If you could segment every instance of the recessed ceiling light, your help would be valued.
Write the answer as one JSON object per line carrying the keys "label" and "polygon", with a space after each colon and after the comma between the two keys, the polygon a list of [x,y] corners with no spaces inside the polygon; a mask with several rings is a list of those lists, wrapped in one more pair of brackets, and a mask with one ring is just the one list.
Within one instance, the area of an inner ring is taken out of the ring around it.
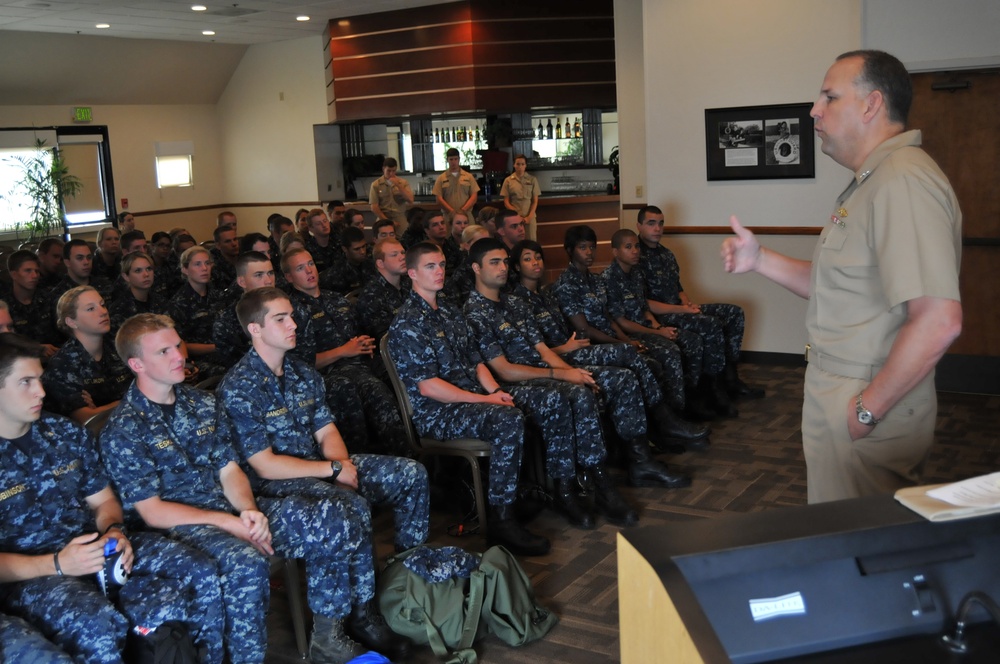
{"label": "recessed ceiling light", "polygon": [[110,24],[104,23],[100,23],[95,26],[98,29],[107,29],[111,27]]}
{"label": "recessed ceiling light", "polygon": [[346,27],[350,25],[350,21],[345,19],[342,19],[338,21],[338,26],[345,27]]}
{"label": "recessed ceiling light", "polygon": [[194,5],[191,7],[192,11],[206,11],[207,7],[203,5]]}
{"label": "recessed ceiling light", "polygon": [[298,21],[301,22],[309,21],[311,17],[307,16],[302,15],[304,16],[299,16],[295,19]]}
{"label": "recessed ceiling light", "polygon": [[202,31],[202,34],[206,36],[213,36],[216,34],[215,31],[209,30],[204,30],[206,31]]}

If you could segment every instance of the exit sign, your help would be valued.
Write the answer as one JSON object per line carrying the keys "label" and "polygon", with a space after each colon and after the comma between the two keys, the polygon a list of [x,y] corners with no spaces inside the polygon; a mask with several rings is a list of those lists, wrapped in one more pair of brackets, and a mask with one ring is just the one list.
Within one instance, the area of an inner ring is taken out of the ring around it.
{"label": "exit sign", "polygon": [[88,123],[93,121],[92,107],[73,107],[73,121],[79,123]]}

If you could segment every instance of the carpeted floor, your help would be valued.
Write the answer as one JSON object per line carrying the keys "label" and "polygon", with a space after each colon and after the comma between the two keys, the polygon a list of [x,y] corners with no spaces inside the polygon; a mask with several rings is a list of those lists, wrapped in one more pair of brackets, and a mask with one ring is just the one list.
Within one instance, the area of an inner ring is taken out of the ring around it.
{"label": "carpeted floor", "polygon": [[[686,468],[695,477],[692,487],[673,491],[623,488],[626,498],[639,508],[642,525],[716,517],[721,514],[759,511],[806,504],[805,475],[799,428],[803,367],[744,365],[743,379],[767,389],[766,399],[739,403],[739,418],[714,422],[711,451],[662,459]],[[615,535],[617,528],[603,521],[591,532],[573,528],[546,509],[529,526],[551,537],[553,548],[547,556],[520,560],[535,586],[539,600],[559,614],[561,621],[543,640],[520,649],[511,649],[492,636],[476,644],[482,664],[556,662],[591,664],[619,661]],[[952,481],[1000,469],[1000,396],[939,394],[938,437],[925,472],[926,483]],[[299,661],[294,645],[286,597],[277,575],[268,625],[270,640],[268,663]],[[485,542],[478,534],[456,539],[446,534],[447,525],[455,520],[455,514],[433,511],[431,544],[458,545],[481,552]],[[376,520],[378,548],[383,557],[391,551],[391,518],[383,513]],[[438,661],[428,648],[419,648],[409,661],[422,664]]]}

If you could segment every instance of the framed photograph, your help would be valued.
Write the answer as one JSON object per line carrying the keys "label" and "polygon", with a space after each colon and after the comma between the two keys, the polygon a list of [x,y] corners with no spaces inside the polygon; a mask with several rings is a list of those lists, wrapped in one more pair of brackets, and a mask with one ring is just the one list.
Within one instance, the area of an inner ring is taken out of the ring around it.
{"label": "framed photograph", "polygon": [[815,145],[813,133],[813,121],[809,114],[812,103],[706,109],[705,116],[707,177],[708,181],[754,179],[815,178]]}

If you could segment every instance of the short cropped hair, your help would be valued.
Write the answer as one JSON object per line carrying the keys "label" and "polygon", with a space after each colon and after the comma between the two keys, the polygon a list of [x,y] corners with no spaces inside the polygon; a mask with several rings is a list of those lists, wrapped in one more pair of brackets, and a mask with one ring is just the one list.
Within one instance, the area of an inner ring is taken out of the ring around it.
{"label": "short cropped hair", "polygon": [[143,252],[139,251],[135,251],[127,254],[122,258],[120,271],[122,275],[127,275],[131,270],[136,260],[146,260],[151,266],[154,265],[153,260],[150,256]]}
{"label": "short cropped hair", "polygon": [[0,387],[2,387],[13,368],[13,364],[19,359],[40,359],[42,355],[42,349],[39,344],[19,334],[9,332],[0,334]]}
{"label": "short cropped hair", "polygon": [[157,231],[152,234],[150,241],[152,244],[156,244],[158,242],[163,239],[171,240],[171,237],[169,233],[164,231]]}
{"label": "short cropped hair", "polygon": [[383,162],[382,167],[385,168],[397,168],[398,164],[396,159],[392,157],[386,157]]}
{"label": "short cropped hair", "polygon": [[661,209],[656,206],[652,205],[642,206],[638,211],[637,220],[638,223],[643,223],[647,214],[663,214]]}
{"label": "short cropped hair", "polygon": [[46,253],[50,250],[52,246],[56,245],[62,248],[64,244],[63,240],[54,237],[50,237],[43,240],[39,243],[38,248],[38,253]]}
{"label": "short cropped hair", "polygon": [[446,157],[460,156],[460,152],[455,148],[449,148],[446,153]]}
{"label": "short cropped hair", "polygon": [[267,305],[271,302],[280,299],[289,300],[289,296],[283,290],[273,287],[265,287],[245,292],[236,305],[236,314],[242,329],[249,335],[248,326],[253,323],[263,326],[268,309]]}
{"label": "short cropped hair", "polygon": [[397,238],[391,236],[378,240],[374,245],[372,255],[374,261],[384,260],[385,257],[386,245],[393,244],[398,244],[402,249],[402,242]]}
{"label": "short cropped hair", "polygon": [[70,257],[74,248],[79,247],[86,247],[90,250],[90,244],[86,241],[78,238],[76,239],[72,239],[63,245],[62,254],[64,260],[68,260]]}
{"label": "short cropped hair", "polygon": [[65,321],[66,317],[75,319],[77,315],[78,301],[82,295],[88,292],[98,292],[96,289],[88,285],[77,286],[68,290],[61,295],[57,301],[56,310],[57,319],[56,322],[57,327],[69,337],[73,337],[72,330],[66,325]]}
{"label": "short cropped hair", "polygon": [[627,238],[638,238],[637,234],[633,231],[629,229],[620,229],[612,235],[611,242],[612,249],[618,249],[625,242]]}
{"label": "short cropped hair", "polygon": [[286,224],[290,226],[294,225],[291,219],[278,213],[275,213],[270,216],[267,221],[267,227],[272,233],[276,229]]}
{"label": "short cropped hair", "polygon": [[386,226],[392,227],[395,233],[395,224],[392,220],[383,218],[375,221],[372,226],[372,230],[373,236],[377,237],[380,229]]}
{"label": "short cropped hair", "polygon": [[497,212],[497,208],[490,206],[484,206],[476,216],[476,220],[479,225],[485,226],[486,223],[493,222],[495,223]]}
{"label": "short cropped hair", "polygon": [[438,253],[444,255],[440,247],[428,241],[422,241],[409,248],[406,252],[406,266],[408,270],[415,269],[419,266],[421,259],[426,255],[433,253]]}
{"label": "short cropped hair", "polygon": [[245,235],[241,238],[239,244],[241,254],[242,253],[253,251],[253,246],[259,242],[269,243],[269,237],[263,234],[257,232],[253,232]]}
{"label": "short cropped hair", "polygon": [[875,90],[881,91],[886,104],[889,121],[906,126],[913,96],[910,75],[901,61],[892,55],[880,50],[856,50],[844,53],[837,57],[837,61],[854,57],[862,58],[863,64],[861,71],[854,84],[870,93]]}
{"label": "short cropped hair", "polygon": [[310,253],[304,248],[294,248],[282,254],[280,265],[282,272],[287,274],[290,269],[290,262],[292,258],[303,253],[308,254]]}
{"label": "short cropped hair", "polygon": [[228,216],[236,219],[236,215],[231,211],[227,210],[218,213],[216,220],[217,220],[217,226],[226,225],[231,225],[227,222],[225,220]]}
{"label": "short cropped hair", "polygon": [[182,267],[187,268],[190,262],[194,256],[200,253],[203,253],[212,256],[208,249],[199,245],[194,246],[190,247],[183,252],[180,258],[180,263]]}
{"label": "short cropped hair", "polygon": [[19,270],[25,262],[33,262],[37,265],[40,265],[40,261],[38,257],[33,251],[22,249],[14,252],[7,258],[7,268],[9,272]]}
{"label": "short cropped hair", "polygon": [[193,236],[187,233],[180,233],[172,237],[172,250],[175,254],[179,249],[181,244],[188,243],[196,244],[196,241]]}
{"label": "short cropped hair", "polygon": [[469,260],[474,263],[482,267],[484,256],[488,253],[495,250],[502,250],[506,255],[506,249],[503,243],[499,240],[491,237],[487,237],[478,240],[472,244],[469,250]]}
{"label": "short cropped hair", "polygon": [[243,253],[238,257],[235,266],[237,276],[246,276],[249,264],[257,262],[262,262],[271,265],[271,262],[266,255],[258,251],[248,251]]}
{"label": "short cropped hair", "polygon": [[130,247],[136,240],[141,239],[145,240],[147,238],[142,230],[133,230],[123,234],[120,239],[120,245],[123,252],[127,252]]}
{"label": "short cropped hair", "polygon": [[344,230],[341,236],[341,247],[348,248],[355,243],[366,241],[364,231],[354,226],[347,226]]}
{"label": "short cropped hair", "polygon": [[231,224],[223,224],[216,227],[213,231],[213,237],[215,242],[218,243],[222,234],[226,232],[231,231],[236,232],[236,227]]}
{"label": "short cropped hair", "polygon": [[592,242],[596,244],[597,240],[596,234],[590,226],[582,225],[574,225],[566,230],[564,238],[564,248],[570,255],[577,245],[582,242]]}
{"label": "short cropped hair", "polygon": [[119,329],[115,338],[116,351],[123,362],[127,363],[129,359],[136,357],[141,358],[141,338],[146,335],[167,329],[171,329],[175,327],[174,321],[168,316],[160,314],[141,313],[128,318]]}

